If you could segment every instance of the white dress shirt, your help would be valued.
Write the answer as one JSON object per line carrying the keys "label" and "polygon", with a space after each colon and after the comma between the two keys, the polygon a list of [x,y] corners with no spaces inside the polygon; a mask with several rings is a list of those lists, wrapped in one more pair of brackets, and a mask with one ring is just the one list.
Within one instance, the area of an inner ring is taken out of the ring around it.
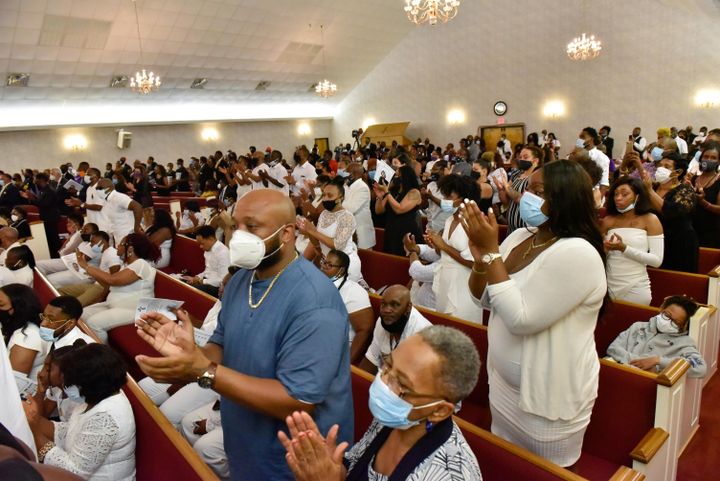
{"label": "white dress shirt", "polygon": [[357,244],[359,248],[367,249],[371,248],[376,244],[375,231],[370,210],[370,190],[366,183],[361,179],[357,179],[345,190],[345,199],[343,203],[343,208],[352,213],[355,218],[357,226],[356,231],[358,240]]}
{"label": "white dress shirt", "polygon": [[216,287],[218,287],[226,274],[230,265],[229,249],[221,242],[215,241],[212,247],[209,251],[204,252],[205,262],[205,270],[197,276],[203,279],[203,283]]}
{"label": "white dress shirt", "polygon": [[[94,223],[98,226],[99,230],[107,232],[110,228],[110,223],[106,216],[106,212],[102,210],[94,210],[86,209],[87,222]],[[86,191],[86,204],[104,206],[106,202],[104,196],[104,192],[97,189],[95,185],[90,185]]]}
{"label": "white dress shirt", "polygon": [[395,342],[391,334],[382,327],[381,320],[377,319],[373,335],[373,340],[366,353],[366,358],[374,365],[380,369],[383,357],[395,349],[399,343],[423,329],[432,325],[419,311],[412,307],[407,323],[402,333],[398,342]]}
{"label": "white dress shirt", "polygon": [[278,182],[283,185],[279,187],[271,182],[268,182],[268,188],[275,190],[281,191],[285,195],[289,195],[290,189],[287,181],[285,178],[288,174],[288,173],[284,166],[279,162],[277,164],[269,168],[269,172],[270,176]]}
{"label": "white dress shirt", "polygon": [[135,221],[134,212],[128,208],[133,200],[127,195],[113,190],[106,198],[101,212],[103,212],[108,221],[109,227],[117,245],[126,235],[134,232]]}
{"label": "white dress shirt", "polygon": [[595,147],[588,152],[590,159],[594,161],[598,166],[602,168],[602,175],[601,179],[599,183],[600,186],[609,186],[609,172],[610,160],[607,155],[603,153]]}
{"label": "white dress shirt", "polygon": [[300,191],[305,185],[305,180],[313,180],[317,179],[317,174],[314,166],[307,161],[303,164],[297,164],[292,171],[292,175],[296,183],[292,186],[291,191],[293,195],[300,195]]}
{"label": "white dress shirt", "polygon": [[673,138],[676,142],[678,149],[679,154],[682,155],[687,155],[688,153],[688,146],[686,141],[678,136],[678,137]]}

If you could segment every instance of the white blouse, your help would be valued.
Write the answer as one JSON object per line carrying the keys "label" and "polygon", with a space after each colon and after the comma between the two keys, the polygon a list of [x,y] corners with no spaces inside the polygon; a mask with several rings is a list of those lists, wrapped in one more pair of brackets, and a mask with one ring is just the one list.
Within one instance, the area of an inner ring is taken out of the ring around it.
{"label": "white blouse", "polygon": [[9,340],[7,347],[9,353],[15,345],[37,352],[30,372],[27,377],[35,382],[38,372],[42,369],[45,358],[51,348],[51,343],[41,340],[39,332],[39,326],[33,323],[28,322],[24,328],[20,328],[15,330]]}
{"label": "white blouse", "polygon": [[141,298],[146,297],[154,297],[154,282],[156,273],[156,269],[147,261],[143,259],[138,259],[128,265],[124,265],[122,269],[131,269],[140,279],[130,284],[122,286],[111,286],[107,301],[109,302],[126,300],[131,297]]}
{"label": "white blouse", "polygon": [[62,468],[91,481],[135,481],[135,435],[136,429],[132,408],[124,393],[121,392],[105,399],[86,412],[86,405],[82,405],[75,409],[68,422],[54,422],[55,428],[54,441],[56,445],[46,454],[44,463]]}

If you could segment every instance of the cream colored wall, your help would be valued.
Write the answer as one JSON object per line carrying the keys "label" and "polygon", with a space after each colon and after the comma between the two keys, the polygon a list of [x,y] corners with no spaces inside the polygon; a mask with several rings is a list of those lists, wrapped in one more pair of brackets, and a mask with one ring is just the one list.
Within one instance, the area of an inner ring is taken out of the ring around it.
{"label": "cream colored wall", "polygon": [[[163,163],[175,162],[177,158],[206,155],[217,150],[225,151],[231,149],[239,153],[246,153],[250,145],[255,145],[259,150],[269,146],[282,151],[286,158],[291,158],[295,147],[301,144],[312,145],[314,138],[330,137],[331,120],[315,120],[306,122],[311,128],[310,134],[298,135],[298,127],[302,121],[277,121],[140,126],[123,126],[125,130],[132,132],[132,146],[128,149],[121,150],[116,147],[117,131],[120,127],[54,129],[0,132],[0,170],[15,172],[28,167],[41,169],[56,166],[63,162],[70,161],[75,165],[84,159],[94,166],[104,167],[106,162],[113,162],[123,155],[131,160],[136,158],[145,159],[150,154]],[[65,149],[63,143],[65,136],[71,134],[83,134],[89,142],[85,151],[72,152]],[[214,127],[220,134],[217,142],[202,141],[201,134],[204,127]]]}
{"label": "cream colored wall", "polygon": [[[586,24],[582,19],[582,2],[578,0],[556,1],[518,0],[510,1],[468,0],[462,2],[458,16],[448,24],[418,27],[389,54],[340,105],[333,124],[333,138],[337,142],[350,140],[350,133],[370,116],[378,122],[411,121],[409,137],[430,136],[434,142],[444,144],[476,130],[478,126],[497,123],[492,108],[497,99],[508,103],[507,123],[526,122],[529,132],[545,128],[556,133],[563,146],[562,154],[574,143],[580,128],[610,124],[617,144],[622,143],[635,125],[642,126],[644,135],[654,138],[656,127],[674,125],[680,128],[692,123],[696,133],[701,125],[720,127],[720,110],[701,110],[692,104],[698,88],[719,87],[720,39],[717,34],[720,21],[720,8],[705,0],[674,2],[667,0],[587,0]],[[567,43],[584,30],[583,24],[603,41],[602,55],[593,61],[573,62],[564,54]],[[544,103],[552,98],[565,101],[567,113],[562,119],[544,119],[542,112]],[[458,126],[450,126],[446,119],[448,111],[460,107],[466,114],[466,122]]]}

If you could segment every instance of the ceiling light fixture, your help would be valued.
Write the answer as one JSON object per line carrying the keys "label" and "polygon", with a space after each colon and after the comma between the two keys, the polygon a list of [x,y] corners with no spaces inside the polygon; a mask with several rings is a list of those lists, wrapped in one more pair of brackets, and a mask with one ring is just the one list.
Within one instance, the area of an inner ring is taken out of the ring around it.
{"label": "ceiling light fixture", "polygon": [[707,109],[711,109],[720,106],[720,90],[714,89],[705,89],[697,92],[695,99],[696,106]]}
{"label": "ceiling light fixture", "polygon": [[587,60],[595,58],[600,54],[602,48],[602,44],[600,40],[596,40],[594,35],[586,36],[586,33],[582,33],[582,35],[573,39],[567,46],[567,54],[570,59],[575,60]]}
{"label": "ceiling light fixture", "polygon": [[323,70],[326,78],[317,83],[315,87],[315,92],[323,98],[327,98],[334,95],[337,91],[337,84],[330,82],[327,78],[327,71],[325,55],[324,38],[324,29],[323,25],[320,25],[322,54]]}
{"label": "ceiling light fixture", "polygon": [[404,8],[408,18],[412,22],[418,25],[426,23],[433,26],[439,22],[445,23],[454,18],[457,14],[460,3],[460,0],[405,0],[406,4]]}
{"label": "ceiling light fixture", "polygon": [[[143,94],[147,94],[154,90],[158,90],[161,84],[160,77],[155,75],[151,70],[148,74],[144,68],[140,71],[136,72],[135,76],[130,78],[130,86],[132,90]],[[141,39],[139,19],[136,0],[132,0],[134,7],[139,45],[141,64],[143,60],[142,40]]]}

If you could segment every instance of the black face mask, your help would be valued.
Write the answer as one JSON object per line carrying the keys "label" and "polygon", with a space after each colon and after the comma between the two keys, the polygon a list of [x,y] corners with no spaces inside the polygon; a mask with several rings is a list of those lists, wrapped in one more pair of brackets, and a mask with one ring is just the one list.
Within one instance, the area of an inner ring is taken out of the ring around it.
{"label": "black face mask", "polygon": [[476,180],[480,178],[480,172],[476,172],[474,171],[470,173],[470,175],[471,177]]}
{"label": "black face mask", "polygon": [[517,163],[519,169],[524,171],[529,170],[532,166],[532,162],[527,160],[518,160]]}
{"label": "black face mask", "polygon": [[430,179],[431,181],[435,182],[439,180],[439,175],[437,174],[431,174]]}
{"label": "black face mask", "polygon": [[338,201],[334,200],[325,200],[327,201],[322,201],[323,208],[328,211],[332,211],[336,206]]}
{"label": "black face mask", "polygon": [[383,321],[381,317],[381,324],[384,329],[388,332],[392,334],[398,334],[403,332],[407,323],[409,319],[409,314],[403,314],[397,321],[391,324],[386,324],[384,320]]}
{"label": "black face mask", "polygon": [[81,239],[85,242],[89,242],[91,238],[91,234],[81,233]]}
{"label": "black face mask", "polygon": [[718,170],[718,166],[720,165],[720,162],[718,161],[703,160],[700,164],[700,170],[704,172],[714,172]]}

